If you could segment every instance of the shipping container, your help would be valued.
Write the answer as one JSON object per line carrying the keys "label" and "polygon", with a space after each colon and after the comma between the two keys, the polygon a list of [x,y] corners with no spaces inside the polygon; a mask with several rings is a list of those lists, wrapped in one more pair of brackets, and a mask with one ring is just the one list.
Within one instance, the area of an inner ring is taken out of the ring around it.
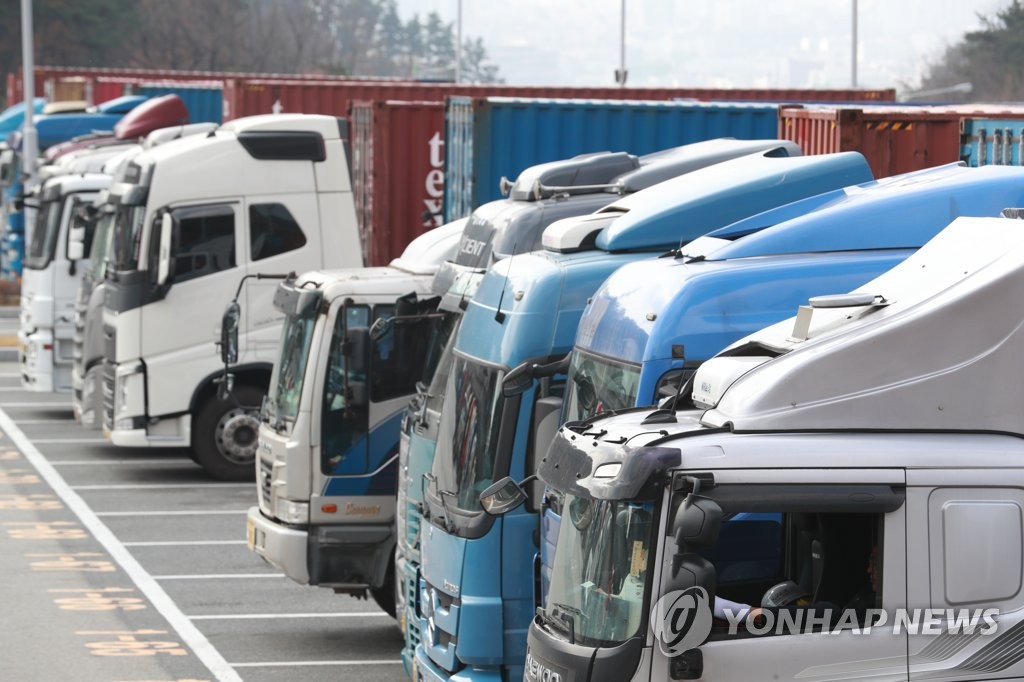
{"label": "shipping container", "polygon": [[345,115],[352,102],[373,100],[442,101],[446,96],[461,95],[478,97],[497,96],[517,97],[658,100],[686,99],[690,100],[799,101],[832,102],[867,101],[890,102],[895,98],[895,90],[729,89],[584,87],[563,87],[440,83],[362,82],[323,82],[264,79],[229,79],[224,86],[224,120],[253,115],[279,112]]}
{"label": "shipping container", "polygon": [[440,102],[373,101],[353,103],[350,111],[353,189],[365,264],[385,265],[401,254],[407,244],[422,233],[442,223],[444,175],[444,105]]}
{"label": "shipping container", "polygon": [[1024,115],[1017,119],[970,118],[963,120],[961,138],[961,160],[973,167],[989,165],[1024,165],[1021,146],[1024,141]]}
{"label": "shipping container", "polygon": [[799,143],[805,154],[820,154],[844,151],[859,151],[866,157],[875,176],[879,178],[957,161],[960,157],[960,116],[957,112],[916,107],[830,108],[805,107],[801,108],[785,108],[780,111],[778,137]]}
{"label": "shipping container", "polygon": [[[407,80],[393,77],[361,76],[350,76],[323,74],[263,74],[248,72],[222,72],[161,69],[111,68],[53,66],[36,66],[34,70],[35,76],[35,94],[41,97],[48,88],[55,93],[65,87],[64,82],[74,83],[76,79],[83,83],[81,87],[83,94],[89,87],[89,83],[96,83],[95,79],[102,78],[108,83],[133,80],[207,81],[221,81],[233,79],[260,78],[264,79],[325,81],[336,80],[400,81]],[[23,97],[22,68],[7,75],[6,84],[6,102],[22,101]],[[104,101],[111,98],[96,95],[94,99],[83,97],[91,102]]]}
{"label": "shipping container", "polygon": [[705,103],[689,101],[638,101],[450,97],[446,103],[446,136],[445,220],[449,221],[468,215],[479,205],[501,197],[500,186],[502,177],[514,180],[522,170],[533,165],[594,151],[622,151],[641,155],[684,144],[722,137],[745,139],[775,138],[778,124],[778,105],[771,103]]}
{"label": "shipping container", "polygon": [[218,81],[199,81],[188,83],[164,82],[144,82],[132,87],[130,92],[151,97],[174,94],[181,98],[188,110],[190,123],[202,123],[207,122],[218,123],[222,122],[223,94],[222,84]]}

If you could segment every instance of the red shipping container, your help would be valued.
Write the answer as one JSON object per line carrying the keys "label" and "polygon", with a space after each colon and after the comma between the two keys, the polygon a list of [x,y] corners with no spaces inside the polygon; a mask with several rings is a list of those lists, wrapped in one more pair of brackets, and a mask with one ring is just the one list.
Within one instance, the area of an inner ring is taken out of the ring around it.
{"label": "red shipping container", "polygon": [[350,112],[353,192],[363,250],[364,262],[368,265],[385,265],[398,256],[415,237],[441,224],[444,186],[444,146],[445,111],[443,102],[361,101],[353,104]]}
{"label": "red shipping container", "polygon": [[226,80],[224,86],[224,121],[246,116],[279,112],[320,114],[344,116],[353,102],[374,100],[441,101],[448,95],[533,97],[556,98],[665,100],[672,99],[777,101],[783,102],[806,101],[833,102],[862,101],[894,101],[895,90],[820,90],[651,88],[526,86],[441,83],[309,81],[261,79]]}
{"label": "red shipping container", "polygon": [[[400,81],[404,79],[389,77],[359,76],[347,76],[323,74],[263,74],[247,72],[217,72],[162,69],[112,68],[51,66],[36,66],[34,70],[35,76],[35,96],[43,96],[47,88],[53,88],[57,80],[69,78],[104,78],[108,83],[121,79],[187,81],[204,81],[213,80],[222,81],[229,78],[251,78],[324,81],[330,80],[359,81]],[[6,94],[8,104],[23,100],[22,79],[22,69],[7,75]],[[95,95],[92,102],[101,102],[107,100]],[[119,91],[114,97],[121,95]]]}
{"label": "red shipping container", "polygon": [[879,178],[958,161],[960,157],[960,113],[945,108],[891,107],[845,108],[787,108],[780,110],[779,137],[797,142],[806,154],[820,154],[847,151],[859,151],[866,157],[875,176]]}

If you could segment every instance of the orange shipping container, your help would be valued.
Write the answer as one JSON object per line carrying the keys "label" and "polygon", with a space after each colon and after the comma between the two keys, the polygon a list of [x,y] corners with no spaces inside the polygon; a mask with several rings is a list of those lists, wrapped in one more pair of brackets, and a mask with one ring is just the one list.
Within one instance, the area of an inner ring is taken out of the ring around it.
{"label": "orange shipping container", "polygon": [[909,107],[829,108],[782,108],[779,119],[779,137],[799,143],[805,154],[820,154],[847,151],[859,151],[866,157],[876,177],[884,177],[958,161],[960,156],[960,114],[952,110]]}

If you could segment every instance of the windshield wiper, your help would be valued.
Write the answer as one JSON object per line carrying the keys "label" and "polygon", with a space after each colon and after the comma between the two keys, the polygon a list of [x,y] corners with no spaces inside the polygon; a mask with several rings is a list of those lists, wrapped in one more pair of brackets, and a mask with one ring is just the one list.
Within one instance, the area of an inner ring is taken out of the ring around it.
{"label": "windshield wiper", "polygon": [[566,626],[562,629],[568,634],[570,644],[575,644],[575,619],[578,615],[582,620],[583,612],[579,609],[570,605],[555,602],[552,606],[553,614],[548,617],[554,622]]}
{"label": "windshield wiper", "polygon": [[458,495],[455,492],[442,490],[437,486],[437,479],[435,475],[431,473],[425,473],[422,477],[430,483],[434,485],[436,491],[442,507],[442,516],[440,520],[444,531],[450,533],[451,529],[449,523],[449,518],[450,514],[445,499],[445,494],[454,497]]}

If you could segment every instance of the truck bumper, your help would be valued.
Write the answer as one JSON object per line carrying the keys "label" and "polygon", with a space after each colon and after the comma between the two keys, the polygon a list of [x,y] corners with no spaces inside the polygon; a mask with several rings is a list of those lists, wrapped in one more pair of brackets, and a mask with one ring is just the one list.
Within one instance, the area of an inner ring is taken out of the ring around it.
{"label": "truck bumper", "polygon": [[394,550],[394,535],[391,525],[347,525],[315,526],[306,530],[290,527],[267,517],[255,506],[247,512],[247,542],[251,550],[297,583],[347,590],[361,590],[380,587],[384,583],[389,562]]}
{"label": "truck bumper", "polygon": [[30,334],[18,330],[19,363],[21,378],[21,384],[24,389],[35,392],[52,392],[54,388],[54,346],[52,333],[48,330],[38,329]]}
{"label": "truck bumper", "polygon": [[105,435],[115,446],[134,447],[189,447],[191,443],[190,434],[190,415],[183,415],[176,417],[164,418],[154,422],[150,422],[144,418],[124,418],[116,420],[113,429],[105,429]]}
{"label": "truck bumper", "polygon": [[102,365],[95,365],[87,371],[84,376],[78,373],[79,365],[76,364],[72,376],[73,395],[72,400],[74,414],[76,421],[86,428],[97,430],[102,429]]}
{"label": "truck bumper", "polygon": [[283,571],[288,578],[300,584],[309,584],[309,575],[307,561],[308,532],[301,530],[292,529],[279,524],[267,518],[260,512],[258,507],[252,507],[247,512],[246,537],[249,548],[271,565]]}
{"label": "truck bumper", "polygon": [[412,667],[412,682],[502,682],[502,676],[497,669],[491,670],[468,667],[450,675],[430,660],[422,646],[417,646]]}

